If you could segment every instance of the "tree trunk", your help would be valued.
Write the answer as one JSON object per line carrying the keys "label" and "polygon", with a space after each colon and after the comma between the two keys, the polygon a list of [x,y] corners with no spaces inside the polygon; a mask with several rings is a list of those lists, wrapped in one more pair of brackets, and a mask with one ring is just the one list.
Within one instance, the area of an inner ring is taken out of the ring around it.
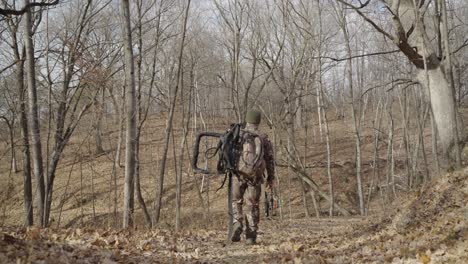
{"label": "tree trunk", "polygon": [[[433,49],[421,17],[419,7],[416,6],[414,0],[401,0],[401,2],[395,0],[392,4],[397,5],[399,2],[399,6],[392,6],[393,11],[398,15],[393,19],[398,36],[393,40],[400,49],[417,68],[416,78],[429,94],[431,105],[434,115],[434,119],[437,127],[441,145],[445,156],[453,158],[455,148],[458,142],[457,125],[457,110],[455,104],[453,89],[450,86],[447,74],[442,70],[442,63]],[[414,26],[414,32],[409,39],[404,32],[404,28],[410,28]],[[416,49],[411,48],[416,46]]]}
{"label": "tree trunk", "polygon": [[[141,97],[141,92],[143,84],[142,77],[143,48],[142,31],[142,21],[143,17],[142,12],[142,1],[137,1],[137,13],[138,17],[137,28],[138,57],[137,62],[137,87],[136,91],[137,97],[137,105],[136,109],[137,113],[135,114],[138,118],[136,130],[135,151],[135,189],[138,202],[140,206],[143,211],[147,224],[151,229],[152,223],[150,214],[148,210],[141,191],[140,176],[140,145],[141,131],[145,121],[146,121],[146,114],[143,110],[142,102]],[[153,74],[150,85],[150,92],[148,101],[151,97],[151,91],[154,80],[154,68],[155,66],[153,62]],[[133,200],[131,203],[131,209],[135,206]],[[160,18],[160,14],[158,14],[158,19]],[[158,41],[156,39],[156,44]],[[154,48],[157,50],[157,47]],[[149,108],[149,101],[148,106]],[[159,23],[158,26],[159,29]]]}
{"label": "tree trunk", "polygon": [[[454,97],[454,91],[450,86],[449,81],[450,75],[443,71],[442,66],[443,62],[438,56],[437,52],[433,49],[431,41],[425,25],[423,16],[426,12],[427,5],[421,4],[421,1],[411,0],[385,0],[388,9],[390,13],[388,17],[392,20],[395,34],[390,34],[371,20],[357,7],[343,0],[336,0],[353,9],[376,29],[386,37],[391,40],[416,68],[416,78],[423,87],[429,94],[430,101],[444,154],[449,158],[448,161],[456,159],[459,164],[459,152],[460,148],[458,140],[458,134],[463,132],[462,126],[458,127],[458,115]],[[448,51],[448,43],[446,43],[446,54]],[[447,61],[451,56],[445,56]]]}
{"label": "tree trunk", "polygon": [[[166,133],[163,154],[161,161],[159,179],[159,189],[156,200],[155,212],[155,216],[153,220],[153,226],[159,222],[161,208],[162,206],[162,200],[164,188],[164,179],[168,148],[169,148],[169,140],[173,125],[173,120],[175,108],[179,86],[179,81],[174,90],[173,97],[171,101],[168,118],[166,122]],[[178,62],[177,80],[181,80],[180,79],[182,72],[183,64],[183,55],[184,45],[186,34],[187,23],[189,11],[191,0],[188,0],[185,12],[181,42],[180,42]]]}
{"label": "tree trunk", "polygon": [[[356,169],[357,189],[359,204],[360,213],[362,216],[365,215],[364,197],[362,188],[361,167],[361,143],[359,127],[357,118],[355,100],[354,96],[353,77],[353,67],[352,60],[347,60],[347,79],[349,87],[350,92],[351,110],[352,123],[354,135],[355,143],[355,154]],[[352,55],[347,25],[345,9],[340,10],[341,14],[341,27],[345,41],[346,45],[347,55],[350,59],[352,56]]]}
{"label": "tree trunk", "polygon": [[440,173],[440,169],[438,153],[437,148],[437,131],[436,126],[434,120],[432,109],[430,109],[431,125],[431,136],[432,154],[435,166],[435,172],[433,172],[433,175],[437,175],[437,177]]}
{"label": "tree trunk", "polygon": [[148,210],[141,191],[140,178],[140,164],[139,155],[140,145],[139,143],[141,130],[137,128],[137,138],[136,142],[139,142],[136,146],[135,155],[135,165],[136,163],[135,170],[135,183],[136,195],[141,208],[142,209],[148,226],[152,228],[152,223],[149,211]]}
{"label": "tree trunk", "polygon": [[[381,124],[383,108],[382,106],[382,111],[380,111],[381,100],[379,97],[377,107],[375,111],[376,115],[374,120],[372,123],[373,132],[374,136],[373,156],[372,169],[373,167],[372,177],[369,189],[366,210],[366,216],[369,212],[370,203],[373,191],[374,185],[380,186],[379,165],[379,140]],[[377,127],[375,126],[377,122]],[[377,184],[374,182],[377,181]]]}
{"label": "tree trunk", "polygon": [[25,60],[21,59],[18,65],[17,74],[17,81],[19,97],[20,107],[20,122],[21,130],[23,162],[23,174],[24,182],[23,181],[24,194],[25,223],[28,227],[29,226],[33,225],[33,217],[32,194],[31,169],[31,162],[29,144],[28,121],[27,119],[26,102],[25,94],[26,92],[24,85],[24,61]]}
{"label": "tree trunk", "polygon": [[329,216],[332,217],[334,212],[334,206],[335,202],[334,197],[334,188],[333,179],[331,171],[331,149],[330,134],[327,115],[327,111],[328,107],[324,107],[324,103],[325,95],[323,87],[322,74],[322,62],[321,58],[322,54],[322,11],[320,3],[320,0],[317,0],[317,5],[319,24],[319,32],[318,55],[319,53],[318,64],[319,70],[318,74],[317,99],[319,119],[320,132],[321,142],[322,140],[322,126],[320,121],[321,113],[322,113],[324,120],[326,140],[327,156],[327,173],[329,184],[330,205],[329,210]]}
{"label": "tree trunk", "polygon": [[[330,202],[331,200],[330,196],[320,190],[318,186],[309,176],[305,171],[301,169],[296,167],[292,167],[298,177],[310,186],[310,188],[320,196],[326,200]],[[335,203],[334,208],[344,216],[348,216],[351,214],[346,209],[342,207]]]}
{"label": "tree trunk", "polygon": [[16,159],[16,148],[14,140],[14,130],[15,120],[15,116],[13,115],[11,122],[6,119],[5,120],[9,129],[9,137],[10,143],[11,149],[10,147],[11,155],[11,170],[15,173],[19,172],[18,171],[18,169]]}
{"label": "tree trunk", "polygon": [[129,0],[122,0],[122,17],[124,25],[123,25],[125,57],[125,68],[127,89],[125,98],[127,115],[126,140],[126,150],[125,173],[124,197],[123,220],[123,228],[129,227],[132,223],[131,201],[134,187],[135,159],[136,141],[136,98],[135,83],[134,68],[132,43]]}
{"label": "tree trunk", "polygon": [[[36,180],[38,194],[36,199],[37,209],[37,218],[39,226],[44,227],[44,207],[45,193],[44,176],[42,152],[40,133],[40,122],[38,113],[37,96],[35,73],[35,65],[32,29],[32,19],[31,10],[28,9],[25,16],[25,30],[26,34],[24,35],[25,39],[26,55],[26,70],[28,85],[28,103],[29,111],[28,115],[29,127],[31,137],[32,153],[32,157],[34,168],[34,173]],[[24,0],[25,5],[29,5],[29,0]]]}
{"label": "tree trunk", "polygon": [[17,61],[16,76],[17,91],[19,98],[19,119],[22,148],[21,146],[23,165],[23,183],[25,219],[25,225],[29,226],[33,225],[33,216],[32,193],[31,168],[31,158],[30,154],[28,125],[26,104],[27,104],[25,81],[25,54],[26,50],[24,46],[20,55],[19,41],[18,37],[19,21],[18,24],[11,24],[11,32],[13,43],[12,47],[15,60]]}
{"label": "tree trunk", "polygon": [[101,95],[101,100],[100,102],[97,98],[94,102],[94,108],[95,118],[94,122],[95,122],[94,126],[95,130],[95,154],[99,155],[105,152],[103,147],[102,140],[102,121],[104,109],[104,97],[105,89],[101,87],[102,97]]}
{"label": "tree trunk", "polygon": [[[119,122],[117,123],[119,124],[118,137],[116,150],[114,163],[116,168],[118,167],[122,167],[121,159],[122,155],[122,149],[124,133],[125,121],[125,104],[122,104],[122,106],[121,110],[117,113],[119,117],[118,118]],[[125,98],[126,88],[125,84],[124,86],[123,84],[122,89],[121,101],[124,102]]]}
{"label": "tree trunk", "polygon": [[418,70],[417,78],[424,88],[430,90],[430,99],[439,136],[443,151],[444,151],[445,155],[451,155],[454,148],[456,135],[456,131],[452,128],[456,126],[456,115],[452,89],[450,87],[447,79],[440,66],[435,69],[427,71],[429,79],[429,87],[427,87],[424,70]]}
{"label": "tree trunk", "polygon": [[387,168],[386,181],[387,191],[390,185],[392,185],[392,189],[394,196],[395,198],[396,196],[394,177],[394,162],[393,158],[394,154],[393,153],[394,129],[394,125],[393,116],[391,110],[392,101],[390,100],[388,112],[389,125],[388,130],[388,134],[387,155]]}
{"label": "tree trunk", "polygon": [[447,14],[446,0],[439,0],[441,8],[442,14],[442,33],[445,61],[444,67],[446,76],[450,81],[450,88],[449,88],[452,92],[452,96],[454,112],[452,117],[454,121],[453,128],[452,128],[454,136],[454,152],[456,164],[457,168],[461,169],[461,151],[459,129],[461,127],[458,121],[458,114],[456,110],[457,105],[456,100],[455,94],[456,94],[454,77],[453,75],[451,57],[449,39],[449,34]]}

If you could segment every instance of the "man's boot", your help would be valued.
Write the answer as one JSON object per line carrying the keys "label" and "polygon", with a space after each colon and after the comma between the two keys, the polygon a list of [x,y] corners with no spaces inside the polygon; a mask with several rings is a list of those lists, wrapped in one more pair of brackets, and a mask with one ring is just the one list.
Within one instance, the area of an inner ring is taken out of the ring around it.
{"label": "man's boot", "polygon": [[252,230],[249,228],[247,228],[246,233],[246,245],[252,245],[256,244],[257,233],[256,230]]}
{"label": "man's boot", "polygon": [[234,242],[239,242],[241,238],[241,235],[243,230],[242,223],[239,222],[235,222],[233,225],[233,232],[231,237],[231,241]]}

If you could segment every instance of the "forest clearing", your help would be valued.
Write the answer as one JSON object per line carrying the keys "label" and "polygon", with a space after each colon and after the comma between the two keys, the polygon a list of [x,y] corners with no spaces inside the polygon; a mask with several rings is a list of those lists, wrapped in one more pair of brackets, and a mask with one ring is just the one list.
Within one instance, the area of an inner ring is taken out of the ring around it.
{"label": "forest clearing", "polygon": [[468,262],[468,78],[468,2],[461,0],[268,0],[260,1],[238,0],[71,0],[4,0],[0,5],[0,263],[463,263]]}

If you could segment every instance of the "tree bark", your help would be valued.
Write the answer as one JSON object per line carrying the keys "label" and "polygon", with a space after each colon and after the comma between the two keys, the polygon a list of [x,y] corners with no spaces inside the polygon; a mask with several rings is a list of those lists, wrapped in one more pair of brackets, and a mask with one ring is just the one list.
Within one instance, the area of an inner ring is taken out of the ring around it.
{"label": "tree bark", "polygon": [[452,128],[454,135],[454,152],[456,164],[457,168],[461,169],[461,148],[459,140],[460,140],[459,129],[460,124],[458,122],[458,114],[456,110],[457,102],[456,104],[455,89],[455,83],[452,68],[451,55],[450,51],[449,36],[447,13],[446,0],[439,0],[441,8],[442,14],[442,21],[443,25],[439,28],[442,28],[443,48],[444,46],[443,53],[445,57],[445,75],[449,80],[450,88],[449,88],[452,92],[453,107],[455,110],[452,117],[454,121],[453,128]]}
{"label": "tree bark", "polygon": [[28,123],[26,109],[26,100],[25,95],[26,91],[24,85],[24,60],[22,59],[18,65],[17,74],[17,80],[18,90],[20,97],[19,101],[20,103],[20,122],[22,143],[23,167],[23,180],[24,198],[25,220],[25,224],[29,226],[33,225],[33,217],[32,194],[31,167],[31,161],[29,143]]}
{"label": "tree bark", "polygon": [[26,106],[27,102],[25,82],[25,56],[26,48],[23,46],[21,54],[19,45],[18,32],[20,20],[12,20],[7,20],[13,42],[12,46],[14,57],[17,63],[16,74],[16,85],[19,98],[19,118],[21,141],[22,142],[21,146],[23,165],[23,189],[25,217],[25,225],[29,226],[33,225],[33,216],[32,193],[31,168],[31,160],[29,142],[29,138],[27,114]]}
{"label": "tree bark", "polygon": [[[44,173],[43,166],[42,149],[40,133],[40,122],[38,113],[37,96],[35,73],[34,51],[32,29],[32,19],[31,10],[28,8],[25,18],[25,32],[26,62],[26,71],[28,86],[28,104],[29,110],[28,114],[29,128],[29,134],[31,135],[32,157],[34,168],[34,174],[36,179],[37,189],[37,196],[36,200],[37,208],[37,220],[39,226],[44,227],[44,204],[45,196]],[[24,0],[25,6],[30,5],[29,0]]]}
{"label": "tree bark", "polygon": [[125,98],[127,115],[126,126],[126,150],[125,173],[124,198],[123,219],[123,229],[128,227],[133,223],[132,214],[131,201],[133,193],[134,185],[135,161],[136,139],[136,95],[135,84],[134,67],[132,43],[129,0],[122,0],[122,11],[124,40],[125,60],[126,87],[127,89]]}
{"label": "tree bark", "polygon": [[324,120],[326,140],[327,158],[327,173],[329,184],[330,205],[329,210],[329,216],[332,217],[334,212],[334,203],[335,205],[334,196],[334,187],[332,174],[331,169],[331,148],[330,133],[329,129],[327,113],[328,107],[324,107],[325,92],[323,88],[322,71],[322,62],[321,58],[322,54],[322,11],[320,3],[320,0],[317,0],[317,7],[319,23],[319,32],[318,55],[319,55],[318,62],[319,71],[318,73],[317,100],[320,131],[321,142],[322,140],[322,126],[320,121],[321,113],[322,113]]}
{"label": "tree bark", "polygon": [[[431,105],[434,115],[434,119],[437,126],[439,136],[443,151],[446,156],[453,156],[454,146],[456,146],[458,134],[457,133],[457,110],[455,104],[453,89],[450,86],[447,74],[442,70],[442,62],[438,57],[431,44],[422,19],[419,8],[413,0],[401,0],[399,1],[390,1],[393,4],[392,9],[395,14],[393,20],[397,35],[393,40],[400,49],[417,68],[416,78],[420,83],[429,93]],[[414,26],[414,31],[411,36],[407,36],[404,28],[408,29]]]}

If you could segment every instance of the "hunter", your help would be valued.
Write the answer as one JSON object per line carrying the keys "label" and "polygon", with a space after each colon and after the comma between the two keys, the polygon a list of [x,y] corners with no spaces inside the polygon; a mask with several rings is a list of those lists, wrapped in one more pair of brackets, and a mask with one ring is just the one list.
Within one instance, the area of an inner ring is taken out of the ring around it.
{"label": "hunter", "polygon": [[[261,186],[264,181],[264,172],[267,171],[266,184],[267,189],[273,190],[275,174],[273,150],[272,145],[267,136],[259,131],[259,126],[261,119],[261,113],[256,110],[251,110],[247,112],[245,119],[246,126],[241,132],[241,137],[245,139],[249,137],[256,141],[252,148],[256,149],[257,155],[253,162],[260,165],[255,165],[255,171],[252,177],[245,177],[240,173],[232,178],[232,191],[233,199],[232,203],[233,211],[233,231],[231,241],[236,242],[240,241],[243,230],[243,205],[245,201],[245,210],[246,218],[245,225],[246,245],[254,245],[256,242],[260,211],[259,207],[261,194]],[[241,166],[246,150],[245,145],[248,143],[244,143],[243,151],[240,155],[239,162],[239,166]],[[242,171],[240,167],[238,171]]]}

